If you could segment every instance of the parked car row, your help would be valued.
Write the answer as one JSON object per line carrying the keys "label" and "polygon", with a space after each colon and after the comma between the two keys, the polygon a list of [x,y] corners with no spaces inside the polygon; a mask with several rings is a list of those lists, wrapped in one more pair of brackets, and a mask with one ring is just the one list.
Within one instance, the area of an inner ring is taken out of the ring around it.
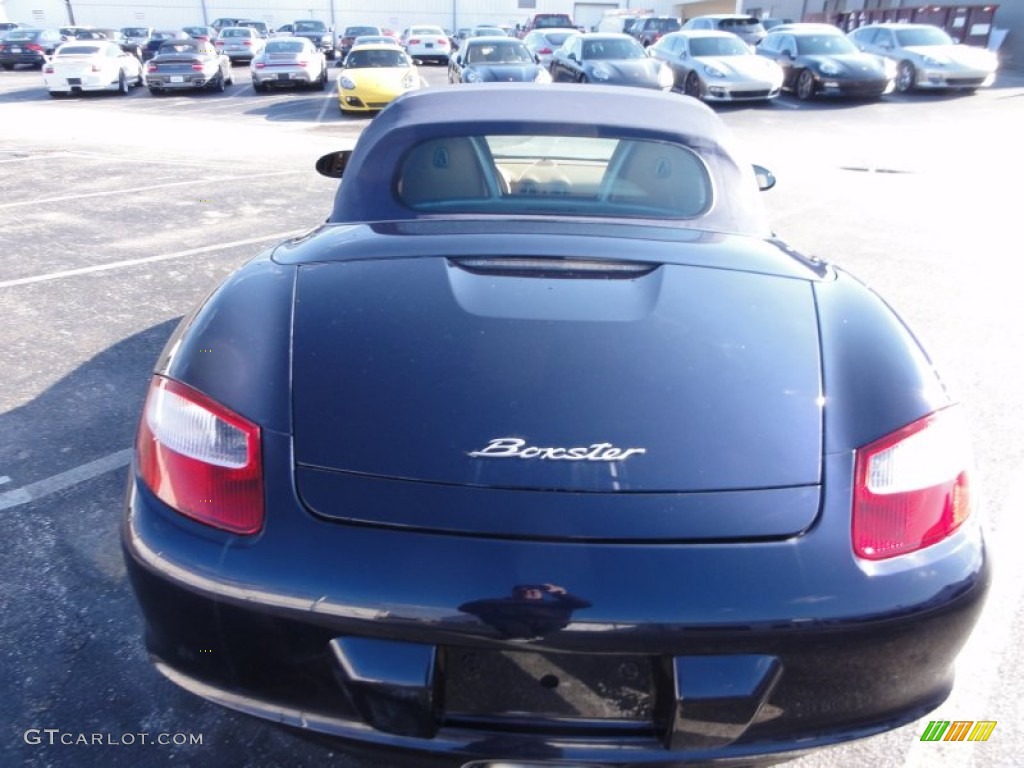
{"label": "parked car row", "polygon": [[895,90],[905,92],[915,88],[974,89],[992,84],[999,64],[993,52],[955,43],[944,30],[927,24],[893,23],[867,25],[847,34],[830,24],[780,23],[765,34],[763,28],[751,28],[739,14],[695,18],[677,31],[665,33],[644,50],[641,42],[627,33],[577,33],[570,29],[536,30],[523,38],[535,63],[548,67],[553,81],[612,83],[667,88],[710,102],[723,102],[774,99],[784,89],[803,99],[828,96],[878,98]]}
{"label": "parked car row", "polygon": [[[720,29],[685,28],[664,34],[646,48],[635,36],[624,33],[583,33],[571,28],[536,29],[520,41],[497,28],[473,29],[454,52],[443,29],[428,25],[409,27],[398,40],[384,33],[354,36],[336,84],[341,112],[376,112],[402,93],[423,84],[414,65],[430,60],[448,64],[448,83],[505,82],[564,82],[626,85],[676,91],[710,103],[775,99],[784,89],[804,100],[826,95],[874,99],[891,92],[923,88],[975,89],[993,82],[998,61],[990,52],[954,43],[942,29],[924,24],[889,23],[869,25],[847,34],[827,24],[790,23],[777,25],[752,48],[737,34]],[[253,26],[193,27],[175,31],[152,30],[143,50],[123,30],[67,29],[82,38],[69,47],[61,34],[49,35],[54,47],[50,54],[16,44],[22,37],[43,40],[45,30],[14,28],[0,45],[0,64],[14,66],[30,56],[48,64],[43,75],[53,96],[90,90],[115,90],[126,94],[131,85],[145,83],[153,95],[173,90],[207,88],[222,90],[233,83],[232,64],[248,62],[256,92],[282,87],[327,88],[327,55],[315,30],[296,24],[290,29],[314,34],[262,38]],[[149,60],[143,68],[127,60]],[[361,27],[359,31],[378,32],[378,27]]]}

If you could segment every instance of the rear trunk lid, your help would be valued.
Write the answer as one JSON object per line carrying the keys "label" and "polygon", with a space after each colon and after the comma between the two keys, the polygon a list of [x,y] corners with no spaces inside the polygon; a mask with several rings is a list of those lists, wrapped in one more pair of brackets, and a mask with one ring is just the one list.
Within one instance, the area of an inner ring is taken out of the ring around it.
{"label": "rear trunk lid", "polygon": [[611,539],[720,539],[791,535],[808,527],[817,514],[822,442],[819,340],[811,285],[803,279],[686,265],[640,266],[643,271],[559,272],[546,267],[562,263],[417,258],[313,264],[300,267],[296,298],[293,372],[295,452],[300,493],[308,505],[325,516],[387,524],[500,535]]}

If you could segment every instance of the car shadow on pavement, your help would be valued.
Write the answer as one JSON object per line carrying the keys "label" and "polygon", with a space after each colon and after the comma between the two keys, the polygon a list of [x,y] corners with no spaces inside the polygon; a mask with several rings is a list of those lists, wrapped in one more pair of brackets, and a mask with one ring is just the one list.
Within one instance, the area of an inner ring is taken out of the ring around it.
{"label": "car shadow on pavement", "polygon": [[[6,723],[0,745],[0,766],[41,765],[107,768],[162,766],[171,761],[191,766],[264,765],[325,764],[331,756],[322,748],[295,741],[282,731],[205,702],[165,680],[150,663],[143,644],[143,623],[127,581],[120,545],[127,469],[122,455],[110,471],[87,473],[60,488],[44,488],[52,479],[103,457],[122,454],[130,447],[153,365],[179,319],[168,320],[122,340],[85,362],[26,404],[0,415],[0,474],[10,479],[0,485],[0,571],[0,631],[5,647],[0,672],[0,721]],[[17,503],[17,492],[27,487],[34,497]]]}
{"label": "car shadow on pavement", "polygon": [[[269,121],[278,122],[301,121],[307,122],[317,117],[323,107],[325,98],[331,98],[333,102],[329,114],[337,114],[336,97],[335,93],[329,89],[323,92],[317,91],[305,91],[303,95],[293,94],[295,98],[265,102],[246,110],[244,114],[262,117]],[[256,94],[261,99],[268,99],[279,92],[274,91],[269,94]],[[282,88],[279,95],[284,95],[290,92]]]}

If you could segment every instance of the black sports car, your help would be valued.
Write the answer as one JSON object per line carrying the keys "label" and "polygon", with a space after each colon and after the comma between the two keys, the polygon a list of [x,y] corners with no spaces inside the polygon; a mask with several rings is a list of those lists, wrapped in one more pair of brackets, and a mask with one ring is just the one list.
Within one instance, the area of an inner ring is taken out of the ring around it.
{"label": "black sports car", "polygon": [[413,92],[398,98],[369,124],[354,148],[321,157],[319,171],[343,179],[326,224],[268,250],[241,268],[181,323],[157,364],[138,430],[123,536],[128,571],[145,617],[147,647],[164,675],[200,696],[250,714],[397,753],[429,753],[452,765],[672,765],[687,761],[754,765],[895,728],[938,706],[952,689],[954,660],[981,610],[990,570],[970,489],[971,462],[963,416],[912,333],[877,294],[835,265],[803,256],[773,236],[760,211],[759,192],[775,180],[742,158],[719,118],[698,101],[636,88],[484,84]]}
{"label": "black sports car", "polygon": [[780,65],[784,73],[783,89],[793,91],[798,98],[805,100],[820,96],[834,96],[864,98],[878,98],[894,89],[895,67],[883,58],[862,52],[837,29],[824,24],[798,24],[779,26],[766,36],[755,49],[757,54],[770,58]]}
{"label": "black sports car", "polygon": [[530,82],[551,83],[551,77],[547,69],[538,64],[523,41],[505,36],[499,37],[471,37],[449,58],[448,83],[507,82]]}
{"label": "black sports car", "polygon": [[666,90],[673,86],[672,72],[665,64],[648,56],[643,46],[629,35],[617,33],[584,33],[569,37],[552,55],[548,66],[554,82],[569,82],[623,85]]}

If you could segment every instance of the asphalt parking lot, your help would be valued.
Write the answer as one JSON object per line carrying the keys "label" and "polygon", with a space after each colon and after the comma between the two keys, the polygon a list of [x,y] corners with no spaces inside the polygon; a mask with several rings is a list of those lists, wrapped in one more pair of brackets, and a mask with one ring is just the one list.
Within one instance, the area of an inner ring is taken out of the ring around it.
{"label": "asphalt parking lot", "polygon": [[[226,275],[261,249],[319,224],[327,214],[336,183],[314,174],[312,164],[322,153],[352,144],[369,118],[341,116],[333,90],[254,93],[244,67],[235,68],[236,84],[226,92],[151,97],[147,91],[49,100],[37,71],[0,72],[0,538],[0,633],[5,639],[0,666],[0,766],[223,766],[384,765],[378,760],[307,742],[268,725],[206,703],[164,680],[145,659],[140,618],[127,586],[118,542],[122,495],[132,436],[152,365],[176,323]],[[998,574],[985,618],[964,656],[955,696],[931,718],[999,721],[988,744],[922,744],[920,724],[796,762],[796,766],[997,766],[1018,764],[1024,740],[1020,666],[1024,649],[1024,568],[1015,556],[1024,497],[1024,365],[1024,315],[1019,300],[1019,182],[1024,173],[1018,135],[1024,122],[1024,76],[1005,75],[993,89],[971,96],[920,94],[894,96],[877,103],[801,103],[787,96],[772,104],[719,110],[754,159],[775,171],[780,185],[764,198],[779,234],[797,246],[840,263],[877,288],[906,317],[960,393],[974,419],[979,469]],[[434,87],[446,87],[443,67],[424,67],[421,74]]]}

